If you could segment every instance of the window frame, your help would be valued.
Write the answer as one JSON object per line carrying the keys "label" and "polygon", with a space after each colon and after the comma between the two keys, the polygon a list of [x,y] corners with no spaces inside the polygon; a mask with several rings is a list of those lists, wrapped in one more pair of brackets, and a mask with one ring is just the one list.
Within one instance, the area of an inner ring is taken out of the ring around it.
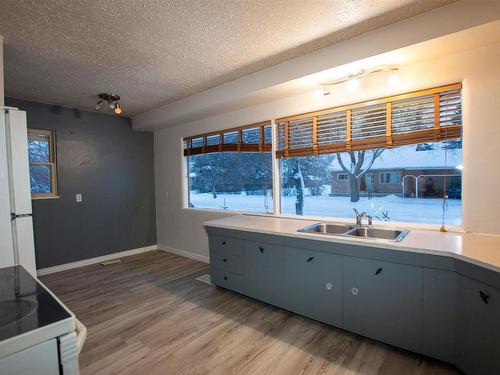
{"label": "window frame", "polygon": [[[340,173],[336,174],[336,180],[339,181],[346,181],[348,180],[348,176],[347,173]],[[343,176],[342,177],[342,178],[339,177]]]}
{"label": "window frame", "polygon": [[[189,168],[186,157],[182,157],[183,163],[183,169],[186,173],[186,178],[183,179],[184,183],[183,196],[183,210],[219,213],[229,215],[240,214],[256,216],[263,216],[306,221],[335,222],[344,224],[350,222],[353,218],[351,217],[347,218],[339,216],[316,216],[306,215],[300,216],[281,212],[281,188],[280,163],[281,157],[278,157],[278,138],[277,134],[278,130],[278,119],[273,118],[270,120],[271,130],[272,177],[272,190],[273,208],[272,212],[266,213],[238,210],[224,210],[208,208],[189,207]],[[378,226],[392,228],[396,225],[406,227],[411,229],[430,230],[437,230],[443,226],[433,223],[424,223],[400,221],[394,221],[388,222],[374,219],[373,222]],[[460,225],[446,225],[446,231],[460,233],[464,233],[464,209],[462,203],[461,213],[462,221]],[[422,90],[420,91],[427,92],[444,87],[452,87],[459,86],[461,98],[463,101],[462,92],[462,83],[455,84],[432,89]],[[185,151],[184,143],[185,137],[180,137],[180,143],[183,156]],[[413,93],[396,95],[402,98],[412,95]],[[461,175],[462,183],[466,178],[466,174],[462,171]],[[462,118],[465,105],[462,100]],[[401,183],[403,175],[400,171],[400,183]],[[373,175],[375,183],[377,177]],[[417,142],[411,142],[410,144],[417,144]],[[460,126],[463,128],[463,120]],[[463,138],[462,132],[459,138]],[[222,133],[220,131],[212,133]],[[299,117],[302,115],[295,115]]]}
{"label": "window frame", "polygon": [[33,140],[38,137],[43,137],[44,140],[48,138],[49,148],[49,162],[39,162],[31,161],[28,155],[29,166],[44,165],[49,167],[51,172],[51,193],[35,193],[31,192],[31,195],[32,200],[44,199],[48,199],[59,198],[58,191],[57,166],[56,135],[54,130],[40,129],[28,128],[28,141]]}
{"label": "window frame", "polygon": [[[383,185],[397,185],[401,184],[401,172],[391,171],[388,171],[384,172],[379,172],[379,183]],[[390,182],[390,176],[391,174],[398,175],[399,175],[399,182]],[[382,176],[386,175],[389,176],[389,178],[387,179],[389,182],[384,182]]]}

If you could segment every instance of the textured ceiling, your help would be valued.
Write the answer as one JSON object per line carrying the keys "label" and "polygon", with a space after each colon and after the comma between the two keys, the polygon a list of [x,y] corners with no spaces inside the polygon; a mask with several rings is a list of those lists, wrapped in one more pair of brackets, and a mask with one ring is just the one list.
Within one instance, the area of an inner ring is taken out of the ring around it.
{"label": "textured ceiling", "polygon": [[0,35],[4,35],[5,86],[7,96],[85,109],[93,109],[98,92],[115,92],[121,95],[126,114],[133,115],[182,98],[315,50],[447,4],[453,0],[170,0],[128,0],[110,1],[88,0],[1,0]]}

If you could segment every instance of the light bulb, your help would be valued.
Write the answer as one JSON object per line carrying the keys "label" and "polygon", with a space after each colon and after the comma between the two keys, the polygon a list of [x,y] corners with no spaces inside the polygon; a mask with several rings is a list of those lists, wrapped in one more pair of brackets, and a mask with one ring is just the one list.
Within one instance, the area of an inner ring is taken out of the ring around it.
{"label": "light bulb", "polygon": [[96,104],[94,108],[95,108],[96,111],[100,111],[103,103],[102,100],[99,100]]}
{"label": "light bulb", "polygon": [[354,78],[347,80],[347,86],[349,90],[353,92],[358,90],[360,85],[359,79],[355,78]]}
{"label": "light bulb", "polygon": [[397,86],[400,80],[399,76],[397,72],[398,71],[392,71],[387,81],[390,86]]}
{"label": "light bulb", "polygon": [[322,99],[326,94],[327,93],[323,90],[325,89],[317,89],[319,90],[315,90],[314,95],[316,99]]}
{"label": "light bulb", "polygon": [[109,102],[109,109],[114,110],[115,108],[115,103],[113,102]]}
{"label": "light bulb", "polygon": [[119,103],[116,103],[114,110],[114,113],[118,115],[120,115],[122,112],[121,105],[120,107]]}

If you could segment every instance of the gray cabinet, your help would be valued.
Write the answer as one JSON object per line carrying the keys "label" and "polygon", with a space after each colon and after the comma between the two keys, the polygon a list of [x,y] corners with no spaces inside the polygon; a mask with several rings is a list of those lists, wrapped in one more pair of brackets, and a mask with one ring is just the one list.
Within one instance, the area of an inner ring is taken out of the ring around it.
{"label": "gray cabinet", "polygon": [[288,251],[286,260],[287,280],[287,308],[302,315],[339,327],[341,327],[342,321],[342,257],[338,255],[301,249],[294,249],[292,248]]}
{"label": "gray cabinet", "polygon": [[457,364],[467,375],[500,375],[500,290],[461,275],[458,279],[457,322]]}
{"label": "gray cabinet", "polygon": [[500,290],[463,275],[475,277],[477,270],[468,271],[467,267],[442,267],[441,258],[428,262],[421,262],[417,254],[402,258],[401,253],[387,254],[382,258],[375,248],[371,260],[363,255],[360,246],[319,248],[302,240],[297,242],[291,239],[267,241],[265,237],[244,232],[240,233],[219,231],[210,235],[210,273],[214,284],[332,325],[378,340],[455,364],[468,375],[500,374]]}
{"label": "gray cabinet", "polygon": [[455,327],[456,323],[455,318],[457,286],[457,275],[455,272],[424,268],[424,284],[422,334],[422,353],[429,356],[451,363],[455,362]]}
{"label": "gray cabinet", "polygon": [[246,263],[246,273],[249,282],[247,290],[248,295],[279,307],[286,307],[286,260],[287,248],[270,244],[251,241],[244,241],[244,251]]}
{"label": "gray cabinet", "polygon": [[421,339],[423,280],[423,269],[419,267],[346,256],[343,259],[343,325],[344,329],[400,347],[417,352],[421,351]]}

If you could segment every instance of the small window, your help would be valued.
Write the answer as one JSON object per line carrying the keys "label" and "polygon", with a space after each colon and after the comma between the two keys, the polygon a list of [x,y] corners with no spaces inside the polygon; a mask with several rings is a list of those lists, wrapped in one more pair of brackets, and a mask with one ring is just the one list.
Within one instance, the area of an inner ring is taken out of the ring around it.
{"label": "small window", "polygon": [[37,129],[28,129],[28,147],[29,159],[30,181],[32,199],[52,198],[57,196],[57,171],[55,141],[55,135],[54,131]]}
{"label": "small window", "polygon": [[399,172],[381,172],[379,176],[379,182],[382,184],[400,184],[401,182],[401,173]]}
{"label": "small window", "polygon": [[348,175],[346,174],[337,174],[337,181],[341,181],[348,180]]}

